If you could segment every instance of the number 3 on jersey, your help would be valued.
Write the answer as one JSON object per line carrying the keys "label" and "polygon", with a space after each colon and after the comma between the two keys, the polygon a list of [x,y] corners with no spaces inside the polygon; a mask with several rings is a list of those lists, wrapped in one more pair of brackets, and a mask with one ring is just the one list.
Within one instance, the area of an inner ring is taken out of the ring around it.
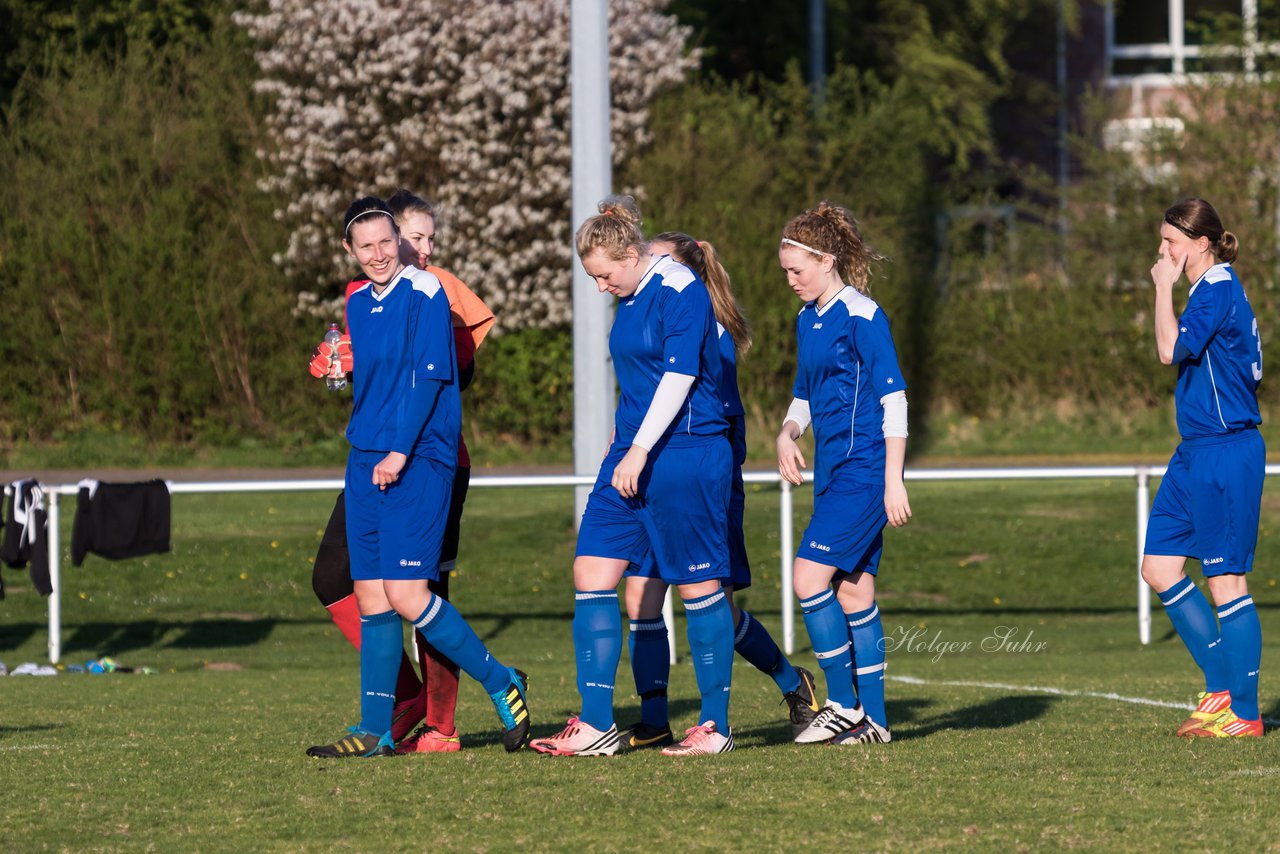
{"label": "number 3 on jersey", "polygon": [[1261,380],[1263,374],[1262,369],[1262,346],[1259,334],[1257,320],[1255,316],[1252,325],[1252,333],[1257,347],[1258,359],[1251,366],[1253,379],[1257,382]]}

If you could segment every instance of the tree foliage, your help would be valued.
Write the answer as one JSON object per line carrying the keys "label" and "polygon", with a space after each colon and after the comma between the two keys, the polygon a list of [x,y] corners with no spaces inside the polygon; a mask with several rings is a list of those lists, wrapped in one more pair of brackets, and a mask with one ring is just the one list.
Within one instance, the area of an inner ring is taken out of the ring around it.
{"label": "tree foliage", "polygon": [[279,238],[268,199],[254,186],[262,171],[255,154],[259,112],[232,32],[223,31],[214,47],[198,52],[133,44],[119,56],[81,56],[62,71],[23,83],[0,139],[0,158],[9,177],[0,186],[0,279],[4,280],[8,310],[0,350],[7,365],[0,438],[44,438],[53,425],[102,425],[157,438],[215,437],[243,429],[263,431],[281,394],[281,318],[288,327],[287,289],[271,287],[270,253]]}
{"label": "tree foliage", "polygon": [[86,56],[109,59],[118,55],[130,44],[160,48],[177,46],[198,47],[206,44],[216,21],[220,19],[232,0],[0,0],[0,103],[7,104],[24,74],[39,78],[62,67],[69,57]]}

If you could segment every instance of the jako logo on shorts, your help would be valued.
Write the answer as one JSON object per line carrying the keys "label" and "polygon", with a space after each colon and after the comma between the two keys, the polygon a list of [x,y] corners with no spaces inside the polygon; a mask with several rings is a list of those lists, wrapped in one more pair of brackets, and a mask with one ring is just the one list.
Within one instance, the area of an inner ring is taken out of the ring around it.
{"label": "jako logo on shorts", "polygon": [[688,566],[688,571],[692,572],[696,572],[702,570],[711,568],[711,562],[706,563],[692,564]]}
{"label": "jako logo on shorts", "polygon": [[824,552],[830,552],[832,548],[826,545],[819,544],[815,541],[810,541],[809,546],[810,548],[820,550]]}
{"label": "jako logo on shorts", "polygon": [[409,561],[405,559],[400,559],[399,565],[403,567],[417,567],[421,566],[421,561]]}

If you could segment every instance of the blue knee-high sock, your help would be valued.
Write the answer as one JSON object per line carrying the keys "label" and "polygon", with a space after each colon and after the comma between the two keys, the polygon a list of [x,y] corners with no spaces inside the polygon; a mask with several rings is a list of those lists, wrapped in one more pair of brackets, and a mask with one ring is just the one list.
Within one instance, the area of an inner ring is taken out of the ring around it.
{"label": "blue knee-high sock", "polygon": [[809,599],[800,600],[803,616],[814,652],[824,673],[827,685],[828,699],[850,709],[858,705],[853,683],[851,646],[848,627],[833,590],[826,590]]}
{"label": "blue knee-high sock", "polygon": [[641,720],[650,726],[663,728],[669,725],[667,690],[670,672],[669,637],[665,621],[661,617],[652,619],[642,619],[631,621],[628,642],[636,691],[641,700]]}
{"label": "blue knee-high sock", "polygon": [[756,668],[773,679],[783,694],[796,690],[799,686],[799,676],[766,629],[745,610],[741,610],[739,623],[735,629],[734,650]]}
{"label": "blue knee-high sock", "polygon": [[1210,693],[1228,690],[1230,686],[1227,662],[1223,652],[1219,630],[1212,607],[1190,578],[1185,577],[1177,583],[1158,595],[1172,624],[1205,676],[1205,691]]}
{"label": "blue knee-high sock", "polygon": [[1253,721],[1261,718],[1258,703],[1258,683],[1262,643],[1260,622],[1251,596],[1245,595],[1221,606],[1217,612],[1221,628],[1223,654],[1230,672],[1231,709],[1240,718]]}
{"label": "blue knee-high sock", "polygon": [[854,677],[858,699],[862,704],[867,715],[883,726],[887,726],[884,693],[885,655],[884,633],[878,607],[874,602],[871,608],[846,615],[848,630],[853,649]]}
{"label": "blue knee-high sock", "polygon": [[576,591],[572,632],[577,664],[577,686],[582,699],[582,710],[579,717],[585,724],[606,732],[614,725],[613,700],[616,676],[621,654],[622,638],[621,618],[616,590]]}
{"label": "blue knee-high sock", "polygon": [[486,692],[491,694],[506,688],[511,682],[510,672],[494,657],[454,606],[439,596],[432,594],[427,607],[413,623],[423,637],[434,647],[459,666],[461,670],[480,683]]}
{"label": "blue knee-high sock", "polygon": [[684,600],[687,618],[687,628],[694,668],[701,697],[699,723],[714,722],[718,733],[729,735],[728,708],[730,696],[733,656],[733,621],[727,598],[721,590],[706,596]]}
{"label": "blue knee-high sock", "polygon": [[393,609],[383,613],[360,616],[360,631],[361,720],[360,729],[379,735],[388,733],[391,729],[396,679],[403,647],[401,618]]}

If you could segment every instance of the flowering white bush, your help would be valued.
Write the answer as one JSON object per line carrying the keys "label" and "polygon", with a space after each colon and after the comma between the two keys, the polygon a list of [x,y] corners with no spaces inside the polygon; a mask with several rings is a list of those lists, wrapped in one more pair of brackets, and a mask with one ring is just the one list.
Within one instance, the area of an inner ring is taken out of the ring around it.
{"label": "flowering white bush", "polygon": [[[357,195],[388,194],[400,185],[445,205],[440,262],[477,290],[508,329],[566,324],[571,311],[569,0],[272,0],[261,13],[238,12],[235,18],[262,47],[256,56],[265,76],[258,87],[276,98],[270,125],[277,147],[261,154],[274,169],[265,189],[279,191],[291,201],[276,214],[292,227],[291,240],[279,261],[290,273],[316,278],[328,291],[349,266],[339,246],[341,214]],[[688,30],[662,11],[668,0],[611,0],[610,49],[613,159],[618,164],[646,141],[647,107],[660,91],[678,84],[697,63],[697,54],[686,49]]]}

